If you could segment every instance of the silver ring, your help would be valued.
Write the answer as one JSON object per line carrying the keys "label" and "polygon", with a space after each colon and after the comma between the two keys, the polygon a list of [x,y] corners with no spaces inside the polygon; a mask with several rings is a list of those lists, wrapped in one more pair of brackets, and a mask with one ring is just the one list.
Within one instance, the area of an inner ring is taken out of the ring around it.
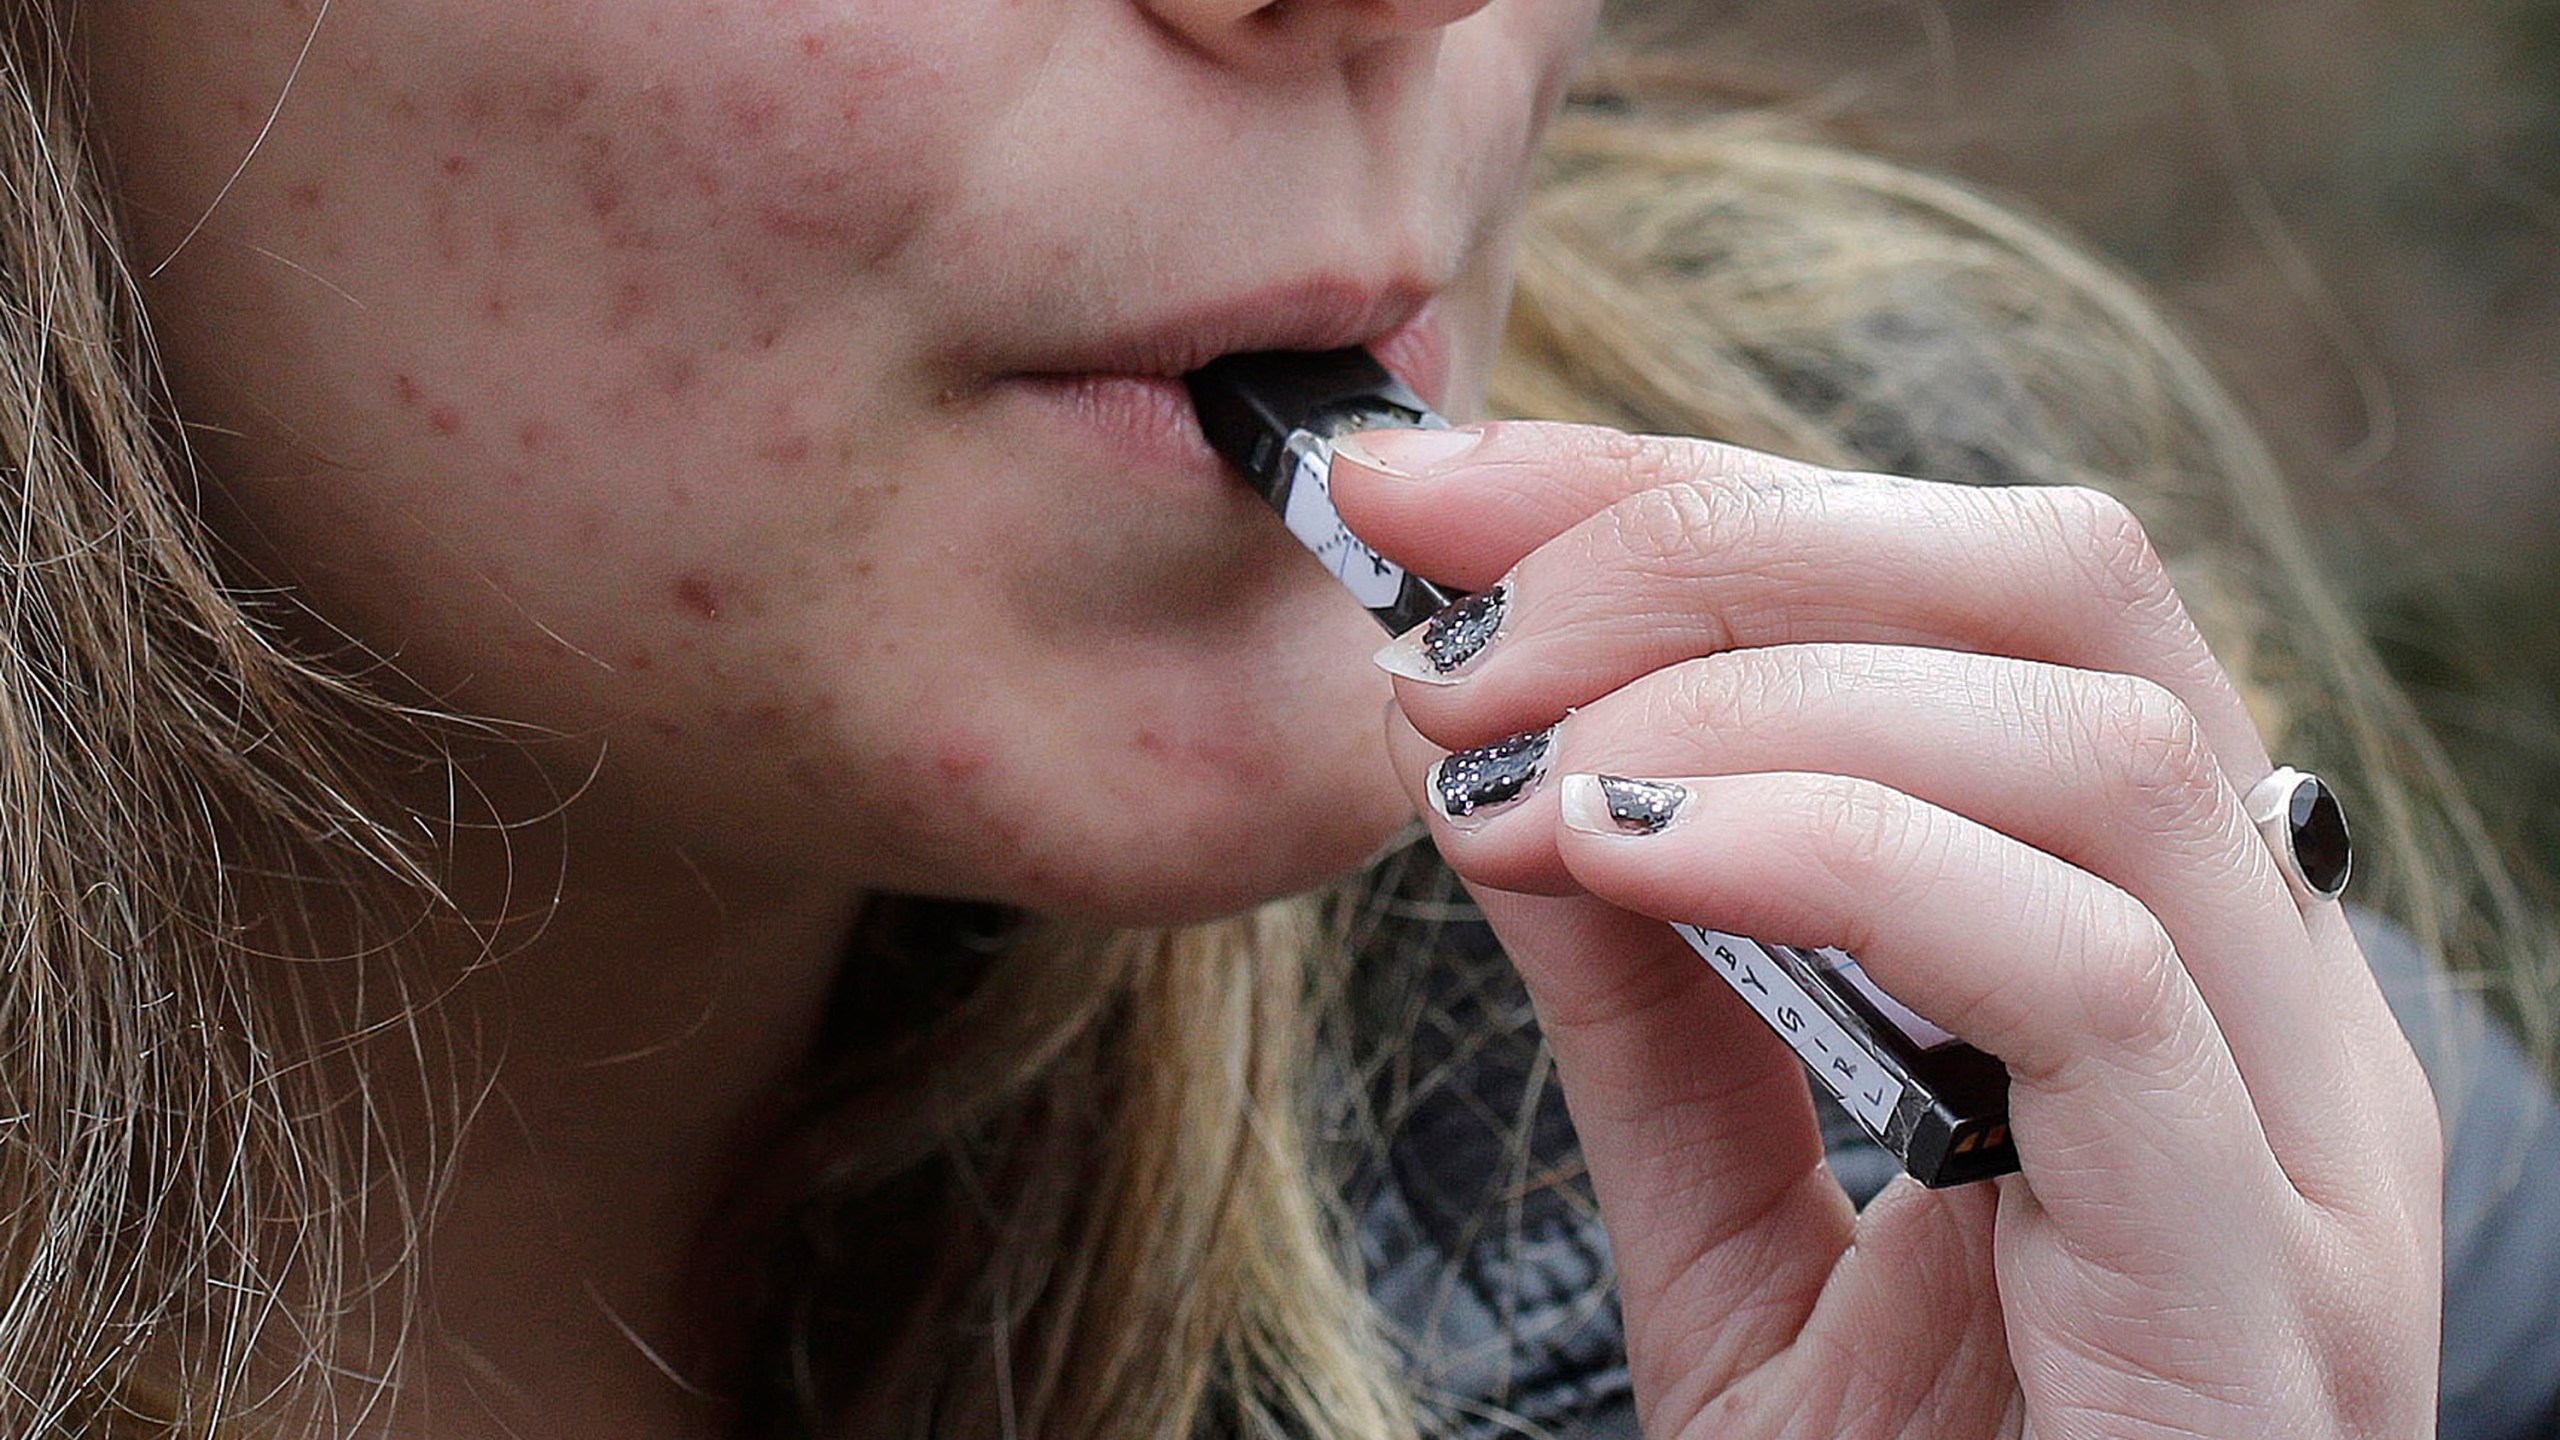
{"label": "silver ring", "polygon": [[2345,814],[2333,790],[2315,775],[2283,766],[2252,787],[2244,798],[2244,809],[2267,842],[2290,887],[2302,901],[2335,900],[2347,886],[2353,867],[2352,847]]}

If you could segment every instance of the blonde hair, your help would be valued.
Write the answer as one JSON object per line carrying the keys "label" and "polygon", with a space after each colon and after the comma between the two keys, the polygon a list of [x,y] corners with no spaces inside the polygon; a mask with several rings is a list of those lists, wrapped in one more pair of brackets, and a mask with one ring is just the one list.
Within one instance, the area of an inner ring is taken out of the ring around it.
{"label": "blonde hair", "polygon": [[[0,34],[0,479],[9,503],[0,587],[0,905],[7,913],[0,993],[0,1435],[156,1433],[173,1423],[258,1412],[281,1400],[376,1280],[354,1257],[351,1216],[366,1203],[395,1203],[359,1090],[323,1054],[355,1040],[351,1019],[299,998],[306,902],[385,888],[431,898],[428,876],[358,798],[402,717],[345,680],[291,655],[214,569],[179,431],[162,398],[136,286],[115,245],[116,225],[84,143],[71,40],[48,7],[14,6]],[[394,993],[382,1013],[413,1009]]]}
{"label": "blonde hair", "polygon": [[[215,566],[101,182],[82,143],[71,47],[48,6],[17,6],[0,39],[0,474],[15,501],[0,578],[0,900],[10,915],[0,986],[0,1383],[9,1395],[0,1435],[322,1428],[332,1367],[388,1363],[408,1304],[403,1263],[369,1274],[349,1249],[363,1207],[397,1206],[423,1226],[431,1177],[391,1175],[370,1097],[331,1056],[381,1024],[415,1047],[415,1083],[458,1089],[466,1072],[397,989],[375,1015],[259,1005],[301,963],[293,894],[375,894],[394,921],[435,910],[434,882],[360,784],[417,740],[416,720],[286,650]],[[855,936],[844,1040],[812,1066],[791,1139],[743,1192],[732,1240],[766,1255],[744,1423],[775,1434],[1274,1436],[1375,1440],[1423,1425],[1361,1290],[1332,1193],[1345,1104],[1336,1060],[1348,902],[1333,896],[1182,931],[1110,934],[1028,921],[956,972],[946,940],[970,927],[882,899]],[[1824,461],[1977,479],[2103,483],[2142,512],[2228,658],[2257,684],[2278,751],[2337,778],[2355,803],[2370,864],[2363,894],[2441,955],[2549,955],[2539,917],[2511,890],[2444,764],[2318,577],[2273,466],[2220,388],[2134,289],[2066,244],[1971,192],[1746,120],[1661,119],[1641,110],[1568,116],[1530,209],[1499,409],[1730,438]],[[378,955],[330,958],[398,980],[396,923]],[[343,1340],[369,1314],[383,1338]]]}

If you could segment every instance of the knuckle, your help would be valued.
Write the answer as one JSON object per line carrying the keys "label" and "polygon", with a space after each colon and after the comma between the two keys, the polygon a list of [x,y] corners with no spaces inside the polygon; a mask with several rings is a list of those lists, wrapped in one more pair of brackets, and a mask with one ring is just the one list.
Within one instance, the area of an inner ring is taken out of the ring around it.
{"label": "knuckle", "polygon": [[2384,1187],[2405,1211],[2416,1206],[2422,1213],[2440,1209],[2446,1157],[2444,1121],[2432,1083],[2405,1041],[2386,1053],[2366,1056],[2364,1067],[2379,1092],[2369,1104],[2384,1141],[2375,1151],[2387,1168]]}
{"label": "knuckle", "polygon": [[1925,880],[1931,867],[1943,863],[1944,843],[1927,822],[1924,810],[1880,786],[1843,777],[1825,777],[1811,786],[1805,813],[1820,853],[1835,882],[1853,893],[1896,891]]}
{"label": "knuckle", "polygon": [[1619,435],[1612,442],[1611,462],[1620,470],[1627,493],[1603,513],[1630,562],[1683,575],[1695,573],[1703,556],[1758,556],[1791,509],[1818,499],[1819,487],[1807,488],[1804,468],[1776,458],[1695,441]]}
{"label": "knuckle", "polygon": [[2087,486],[2064,486],[2045,491],[2063,552],[2074,559],[2085,580],[2100,593],[2121,602],[2154,601],[2170,592],[2165,565],[2141,520],[2125,502],[2110,493]]}
{"label": "knuckle", "polygon": [[2406,1157],[2402,1170],[2416,1188],[2416,1193],[2432,1205],[2440,1195],[2446,1163],[2447,1136],[2439,1101],[2431,1082],[2412,1055],[2404,1061],[2408,1077],[2396,1117]]}
{"label": "knuckle", "polygon": [[1832,672],[1797,653],[1760,647],[1722,650],[1671,666],[1656,720],[1666,733],[1706,737],[1725,742],[1767,734],[1806,710],[1834,680]]}
{"label": "knuckle", "polygon": [[1588,432],[1600,463],[1621,475],[1630,489],[1647,489],[1697,479],[1700,466],[1694,443],[1668,437],[1606,429]]}
{"label": "knuckle", "polygon": [[2388,1227],[2339,1223],[2334,1216],[2317,1220],[2295,1240],[2289,1259],[2298,1272],[2313,1277],[2301,1300],[2321,1356],[2322,1400],[2336,1433],[2359,1435],[2432,1433],[2427,1393],[2401,1383],[2399,1377],[2429,1372],[2434,1366],[2440,1270],[2433,1226],[2397,1215]]}
{"label": "knuckle", "polygon": [[1734,657],[1744,652],[1724,652],[1678,663],[1667,675],[1668,683],[1658,690],[1658,708],[1652,718],[1657,732],[1688,736],[1730,736],[1744,724],[1752,709],[1745,666]]}
{"label": "knuckle", "polygon": [[2119,1058],[2129,1055],[2163,1079],[2186,1070],[2208,1040],[2203,1013],[2168,933],[2155,916],[2130,898],[2100,885],[2070,886],[2065,904],[2077,911],[2066,918],[2065,932],[2081,935],[2084,943],[2066,948],[2072,958],[2060,980],[2083,1028]]}
{"label": "knuckle", "polygon": [[2156,829],[2204,823],[2222,804],[2224,779],[2207,731],[2193,711],[2173,691],[2141,676],[2096,673],[2077,679],[2086,726],[2083,741],[2112,813],[2148,816]]}
{"label": "knuckle", "polygon": [[1689,437],[1594,428],[1565,430],[1580,457],[1592,457],[1617,474],[1622,490],[1629,494],[1647,488],[1681,485],[1710,485],[1727,488],[1758,488],[1777,484],[1807,468],[1796,462],[1743,447]]}
{"label": "knuckle", "polygon": [[1741,518],[1722,490],[1687,480],[1649,486],[1611,507],[1607,513],[1610,539],[1629,564],[1651,573],[1685,576],[1697,571],[1702,557],[1722,553],[1736,546]]}

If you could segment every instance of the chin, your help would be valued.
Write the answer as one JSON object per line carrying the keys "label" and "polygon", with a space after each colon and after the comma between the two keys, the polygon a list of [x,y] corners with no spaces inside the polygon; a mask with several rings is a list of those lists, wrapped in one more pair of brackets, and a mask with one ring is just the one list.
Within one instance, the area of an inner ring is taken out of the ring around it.
{"label": "chin", "polygon": [[1315,571],[1302,595],[1225,607],[1222,625],[1195,624],[1162,647],[1126,646],[1107,656],[1052,650],[1055,681],[1002,707],[1004,733],[985,747],[986,770],[968,776],[959,810],[974,825],[956,858],[973,868],[996,858],[997,900],[1052,914],[1132,925],[1178,924],[1226,915],[1323,886],[1360,869],[1406,828],[1413,813],[1388,759],[1381,713],[1393,694],[1385,677],[1366,661],[1376,637],[1363,614],[1342,605],[1329,577]]}
{"label": "chin", "polygon": [[1087,834],[1059,838],[1045,853],[1028,854],[1001,901],[1048,914],[1122,926],[1157,927],[1192,923],[1237,914],[1276,899],[1312,891],[1356,873],[1394,845],[1409,830],[1412,812],[1382,766],[1373,772],[1380,784],[1352,789],[1336,781],[1320,794],[1301,790],[1295,803],[1275,807],[1268,793],[1192,794],[1180,809],[1129,807],[1099,817]]}

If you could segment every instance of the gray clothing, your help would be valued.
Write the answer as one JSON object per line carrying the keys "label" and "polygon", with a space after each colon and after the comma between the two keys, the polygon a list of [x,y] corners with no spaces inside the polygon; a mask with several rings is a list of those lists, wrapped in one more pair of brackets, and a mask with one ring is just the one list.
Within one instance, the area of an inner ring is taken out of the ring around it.
{"label": "gray clothing", "polygon": [[2356,927],[2377,977],[2435,1086],[2446,1139],[2444,1318],[2440,1440],[2508,1440],[2560,1436],[2560,1121],[2549,1089],[2507,1032],[2484,1013],[2481,1004],[2432,965],[2398,928],[2359,914]]}

